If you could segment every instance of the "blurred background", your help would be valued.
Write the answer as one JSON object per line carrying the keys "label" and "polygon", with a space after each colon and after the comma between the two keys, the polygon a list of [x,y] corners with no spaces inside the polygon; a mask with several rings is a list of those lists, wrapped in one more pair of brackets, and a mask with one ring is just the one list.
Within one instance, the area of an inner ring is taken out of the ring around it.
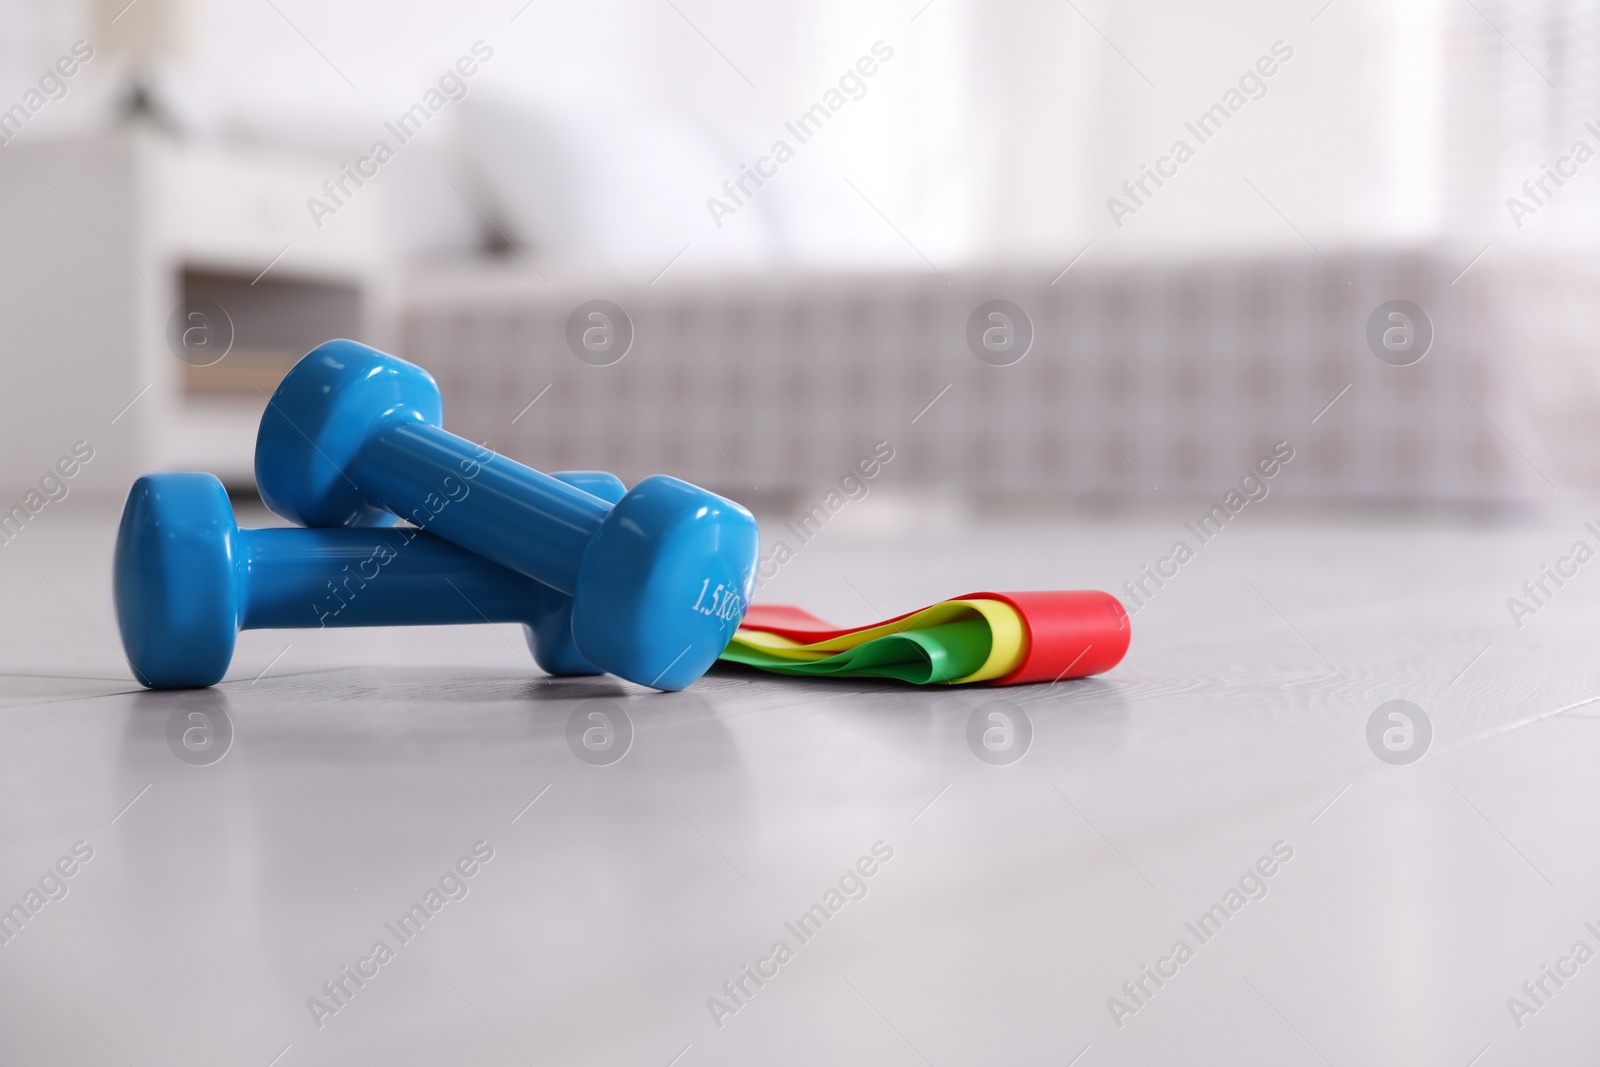
{"label": "blurred background", "polygon": [[[1530,1021],[1506,1003],[1596,932],[1596,585],[1569,580],[1599,530],[1600,413],[1600,0],[451,0],[0,0],[0,548],[6,602],[0,753],[0,909],[81,836],[104,855],[7,950],[0,1062],[275,1064],[392,1062],[729,1063],[1570,1063],[1592,1061],[1600,1030],[1592,975]],[[1129,658],[1107,677],[993,693],[711,676],[675,696],[533,674],[514,626],[244,632],[227,684],[198,693],[130,692],[108,574],[117,508],[139,473],[211,470],[234,492],[245,527],[273,521],[251,502],[255,429],[275,384],[314,344],[343,335],[425,365],[441,384],[446,427],[539,468],[674,474],[748,502],[763,520],[759,602],[792,602],[840,623],[867,624],[969,589],[1104,588],[1138,615]],[[480,834],[503,851],[473,894],[325,1034],[304,1000]],[[713,1039],[703,1001],[880,836],[903,856],[780,984]],[[1300,857],[1150,1013],[1124,1024],[1108,1001],[1281,838]],[[598,703],[638,726],[628,760],[598,768],[570,740]],[[1022,763],[996,767],[972,740],[997,704],[1029,722]],[[1401,767],[1382,723],[1398,701],[1425,726]],[[199,718],[228,727],[211,767],[197,766],[184,729]],[[1232,543],[1188,562],[1250,500]]]}
{"label": "blurred background", "polygon": [[1282,440],[1300,457],[1276,491],[1335,506],[1519,508],[1596,483],[1595,255],[1600,218],[1600,5],[1586,0],[1216,0],[732,3],[725,0],[613,0],[596,4],[132,0],[0,0],[0,184],[6,218],[0,281],[2,511],[83,441],[93,452],[73,488],[115,501],[148,468],[207,468],[248,494],[255,421],[284,369],[319,340],[352,335],[425,365],[441,380],[449,427],[543,468],[604,467],[631,478],[667,470],[767,507],[802,505],[883,440],[895,451],[882,483],[910,499],[1111,502],[1215,497]]}

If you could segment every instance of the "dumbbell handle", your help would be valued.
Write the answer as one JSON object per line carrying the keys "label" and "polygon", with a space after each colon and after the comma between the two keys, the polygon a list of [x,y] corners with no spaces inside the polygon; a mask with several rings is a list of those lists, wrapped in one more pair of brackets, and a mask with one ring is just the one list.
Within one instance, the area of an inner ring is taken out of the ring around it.
{"label": "dumbbell handle", "polygon": [[366,499],[498,564],[534,578],[567,595],[572,595],[586,546],[613,505],[543,473],[489,451],[443,429],[415,419],[386,425],[364,446],[348,472]]}
{"label": "dumbbell handle", "polygon": [[237,555],[247,576],[240,629],[255,629],[530,622],[542,591],[538,583],[428,533],[402,527],[313,529],[283,528],[240,530]]}

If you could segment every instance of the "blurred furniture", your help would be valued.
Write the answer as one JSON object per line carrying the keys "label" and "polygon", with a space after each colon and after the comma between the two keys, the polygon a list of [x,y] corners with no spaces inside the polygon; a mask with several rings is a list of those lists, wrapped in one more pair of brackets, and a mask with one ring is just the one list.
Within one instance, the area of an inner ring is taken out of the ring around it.
{"label": "blurred furniture", "polygon": [[122,124],[145,123],[168,130],[179,128],[166,103],[162,87],[163,74],[193,50],[195,20],[190,0],[143,0],[136,12],[127,0],[94,0],[92,39],[119,67],[123,87],[117,115]]}
{"label": "blurred furniture", "polygon": [[[105,137],[12,144],[0,156],[0,201],[6,205],[6,239],[0,243],[0,303],[7,387],[0,397],[0,465],[6,507],[76,440],[89,440],[97,455],[76,484],[91,493],[120,497],[134,475],[153,469],[204,469],[232,484],[252,485],[253,435],[267,396],[291,362],[320,340],[342,335],[381,342],[388,290],[376,211],[382,188],[366,187],[318,230],[304,205],[337,170],[338,162],[249,148],[174,141],[148,132],[126,131]],[[211,354],[198,356],[170,343],[169,326],[179,318],[176,334],[203,321],[187,317],[195,306],[210,307]]]}
{"label": "blurred furniture", "polygon": [[[807,490],[833,483],[881,437],[897,450],[882,479],[887,484],[976,494],[1089,498],[1219,497],[1282,439],[1297,455],[1271,491],[1320,502],[1519,505],[1561,488],[1600,487],[1600,450],[1596,446],[1600,366],[1591,353],[1600,270],[1576,257],[1515,260],[1497,252],[1462,273],[1473,252],[1444,248],[1305,257],[1164,264],[1079,265],[1052,284],[1050,271],[850,276],[753,276],[647,284],[561,283],[467,271],[416,278],[404,298],[401,350],[438,375],[451,429],[546,469],[600,466],[631,480],[663,470],[734,492]],[[981,302],[1013,300],[1030,315],[1037,337],[1024,360],[1007,367],[985,365],[966,346],[966,319]],[[1427,357],[1406,368],[1381,363],[1366,344],[1367,320],[1379,305],[1400,297],[1424,307],[1437,333]],[[575,357],[566,340],[568,315],[595,297],[620,304],[634,323],[633,350],[612,366],[593,366]]]}

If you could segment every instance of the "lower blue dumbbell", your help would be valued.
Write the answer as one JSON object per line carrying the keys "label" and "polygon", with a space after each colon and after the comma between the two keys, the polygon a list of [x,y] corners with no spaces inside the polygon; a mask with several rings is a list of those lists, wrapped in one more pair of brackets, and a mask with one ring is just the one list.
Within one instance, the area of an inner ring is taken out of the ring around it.
{"label": "lower blue dumbbell", "polygon": [[[152,688],[202,687],[220,682],[229,665],[239,629],[523,622],[537,664],[552,674],[600,674],[571,644],[571,597],[419,530],[404,527],[240,530],[221,482],[207,473],[169,473],[143,476],[134,483],[123,512],[115,550],[114,591],[119,626],[130,665],[140,683]],[[623,485],[610,475],[583,472],[559,477],[609,500],[621,496]]]}

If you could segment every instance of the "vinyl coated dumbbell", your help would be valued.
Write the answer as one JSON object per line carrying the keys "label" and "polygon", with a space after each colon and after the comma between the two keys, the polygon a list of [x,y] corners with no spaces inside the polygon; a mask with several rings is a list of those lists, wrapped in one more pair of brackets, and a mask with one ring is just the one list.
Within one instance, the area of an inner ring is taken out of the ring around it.
{"label": "vinyl coated dumbbell", "polygon": [[737,627],[752,592],[759,547],[755,520],[743,506],[677,479],[660,475],[644,479],[614,505],[443,430],[441,396],[431,376],[420,368],[351,340],[335,340],[316,347],[288,373],[270,400],[258,434],[254,468],[262,498],[276,513],[306,526],[327,527],[367,523],[384,510],[408,519],[440,537],[572,596],[571,632],[582,657],[608,672],[657,689],[678,690],[692,683],[716,660]]}
{"label": "vinyl coated dumbbell", "polygon": [[[570,635],[570,597],[422,531],[402,527],[240,530],[222,484],[209,473],[166,473],[140,477],[131,489],[119,527],[114,559],[114,591],[118,621],[129,662],[138,681],[151,688],[201,687],[218,683],[228,669],[239,629],[464,624],[491,622],[523,622],[537,664],[551,674],[600,674],[575,650]],[[622,496],[622,483],[609,474],[577,472],[556,476],[614,498]]]}
{"label": "vinyl coated dumbbell", "polygon": [[[537,664],[548,673],[561,676],[595,675],[605,672],[591,663],[578,651],[572,636],[572,597],[542,583],[534,582],[534,595],[530,602],[531,614],[524,620]],[[613,505],[626,496],[626,487],[619,478],[607,472],[579,471],[575,472],[552,472],[551,477],[589,493]]]}

